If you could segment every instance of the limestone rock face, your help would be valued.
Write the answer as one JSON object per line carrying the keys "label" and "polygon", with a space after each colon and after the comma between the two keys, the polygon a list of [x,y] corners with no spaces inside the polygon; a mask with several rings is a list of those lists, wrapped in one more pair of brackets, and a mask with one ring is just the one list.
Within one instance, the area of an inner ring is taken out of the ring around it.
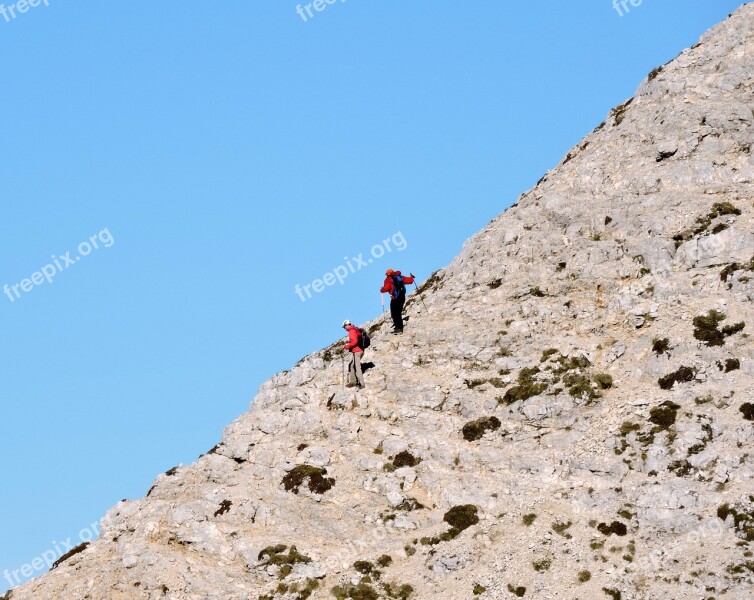
{"label": "limestone rock face", "polygon": [[118,503],[103,519],[101,538],[44,576],[9,593],[10,600],[154,600],[295,600],[309,598],[496,598],[749,599],[754,597],[754,398],[754,157],[754,3],[744,6],[673,61],[649,75],[633,99],[618,107],[531,191],[466,243],[459,257],[422,285],[424,303],[410,298],[406,333],[390,337],[386,321],[374,321],[365,392],[341,388],[339,344],[315,354],[263,384],[249,411],[228,426],[219,445],[192,464],[159,476],[146,498]]}

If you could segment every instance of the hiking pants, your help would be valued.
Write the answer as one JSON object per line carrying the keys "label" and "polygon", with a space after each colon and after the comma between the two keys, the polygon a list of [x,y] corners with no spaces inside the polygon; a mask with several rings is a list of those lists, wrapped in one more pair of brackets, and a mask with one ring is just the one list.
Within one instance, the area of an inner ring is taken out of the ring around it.
{"label": "hiking pants", "polygon": [[349,363],[348,374],[348,382],[350,386],[356,382],[361,386],[364,387],[364,383],[361,362],[362,352],[352,352],[352,357]]}
{"label": "hiking pants", "polygon": [[406,300],[405,295],[401,297],[391,299],[390,306],[393,323],[396,330],[403,330],[403,316],[402,316],[404,305]]}

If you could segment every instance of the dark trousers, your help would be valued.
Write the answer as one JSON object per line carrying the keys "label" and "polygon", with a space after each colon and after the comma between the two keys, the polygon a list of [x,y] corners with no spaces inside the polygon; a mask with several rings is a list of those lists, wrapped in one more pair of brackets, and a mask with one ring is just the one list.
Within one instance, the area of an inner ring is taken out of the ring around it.
{"label": "dark trousers", "polygon": [[403,330],[403,318],[402,314],[406,298],[403,296],[401,297],[391,299],[390,306],[392,319],[396,330]]}

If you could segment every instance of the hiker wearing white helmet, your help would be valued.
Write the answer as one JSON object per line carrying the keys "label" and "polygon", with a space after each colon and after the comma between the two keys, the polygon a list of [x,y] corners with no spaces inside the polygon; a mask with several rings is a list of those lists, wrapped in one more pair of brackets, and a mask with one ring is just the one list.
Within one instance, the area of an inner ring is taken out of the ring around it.
{"label": "hiker wearing white helmet", "polygon": [[364,388],[364,383],[361,362],[361,358],[364,351],[370,344],[369,337],[366,331],[353,325],[348,319],[343,322],[343,327],[348,334],[349,339],[348,343],[344,345],[343,350],[351,352],[351,358],[348,369],[348,380],[347,387],[353,387]]}

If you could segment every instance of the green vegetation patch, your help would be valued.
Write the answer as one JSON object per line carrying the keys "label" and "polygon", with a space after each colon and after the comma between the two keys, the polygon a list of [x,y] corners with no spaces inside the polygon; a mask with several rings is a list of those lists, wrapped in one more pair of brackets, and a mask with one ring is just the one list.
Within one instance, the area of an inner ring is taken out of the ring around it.
{"label": "green vegetation patch", "polygon": [[657,407],[653,407],[650,411],[649,421],[662,430],[666,430],[675,424],[678,410],[681,408],[678,404],[670,401],[666,401]]}
{"label": "green vegetation patch", "polygon": [[[724,521],[731,517],[735,528],[740,537],[748,542],[754,541],[754,507],[750,506],[737,505],[733,506],[727,503],[720,506],[717,510],[717,516]],[[754,504],[754,496],[749,496],[750,501]]]}
{"label": "green vegetation patch", "polygon": [[404,584],[400,585],[398,584],[382,583],[382,588],[389,598],[400,600],[408,600],[414,592],[414,588],[408,584]]}
{"label": "green vegetation patch", "polygon": [[313,493],[318,494],[323,494],[330,490],[335,484],[335,479],[330,477],[326,477],[328,471],[324,468],[316,467],[308,465],[299,465],[286,474],[283,478],[282,483],[286,490],[298,494],[301,486],[306,482],[309,490]]}
{"label": "green vegetation patch", "polygon": [[704,343],[708,346],[723,346],[726,338],[742,331],[745,327],[745,323],[741,322],[736,324],[719,328],[720,324],[726,319],[726,315],[716,310],[712,309],[705,316],[698,316],[693,319],[694,331],[694,338]]}
{"label": "green vegetation patch", "polygon": [[[707,215],[697,218],[696,223],[694,228],[673,236],[673,240],[675,241],[677,246],[693,238],[706,232],[716,218],[728,215],[740,216],[741,211],[729,202],[719,202],[714,204],[711,210]],[[713,230],[713,233],[719,233],[719,228],[717,231]]]}
{"label": "green vegetation patch", "polygon": [[421,462],[420,458],[416,457],[408,451],[402,451],[396,455],[393,459],[392,463],[395,468],[408,467],[415,467]]}
{"label": "green vegetation patch", "polygon": [[658,356],[668,353],[669,348],[670,344],[669,338],[654,338],[652,345],[652,351]]}
{"label": "green vegetation patch", "polygon": [[608,525],[605,523],[601,523],[597,526],[597,530],[602,534],[606,536],[615,535],[621,537],[627,535],[627,526],[623,523],[618,521],[614,521]]}
{"label": "green vegetation patch", "polygon": [[491,416],[475,420],[465,424],[462,429],[462,433],[465,440],[470,441],[476,441],[482,438],[486,432],[498,430],[501,426],[501,422],[496,416]]}
{"label": "green vegetation patch", "polygon": [[662,390],[668,390],[672,389],[673,385],[677,383],[684,383],[693,381],[696,376],[696,370],[687,366],[681,366],[678,370],[662,377],[658,378],[658,384]]}
{"label": "green vegetation patch", "polygon": [[514,404],[515,402],[522,401],[541,394],[547,390],[548,386],[546,383],[536,381],[535,376],[541,371],[537,366],[530,368],[525,368],[520,370],[517,380],[518,385],[508,389],[502,399],[502,402],[508,405]]}
{"label": "green vegetation patch", "polygon": [[449,530],[439,536],[431,537],[433,538],[424,537],[420,540],[423,545],[438,545],[440,542],[449,541],[456,538],[460,533],[479,522],[478,509],[475,505],[460,505],[452,508],[445,513],[443,520],[451,526]]}
{"label": "green vegetation patch", "polygon": [[543,560],[536,561],[532,563],[534,570],[540,573],[544,572],[550,569],[552,562],[550,559],[541,559]]}
{"label": "green vegetation patch", "polygon": [[368,584],[362,582],[355,586],[354,585],[336,586],[330,590],[337,600],[379,600],[379,594],[375,588]]}

